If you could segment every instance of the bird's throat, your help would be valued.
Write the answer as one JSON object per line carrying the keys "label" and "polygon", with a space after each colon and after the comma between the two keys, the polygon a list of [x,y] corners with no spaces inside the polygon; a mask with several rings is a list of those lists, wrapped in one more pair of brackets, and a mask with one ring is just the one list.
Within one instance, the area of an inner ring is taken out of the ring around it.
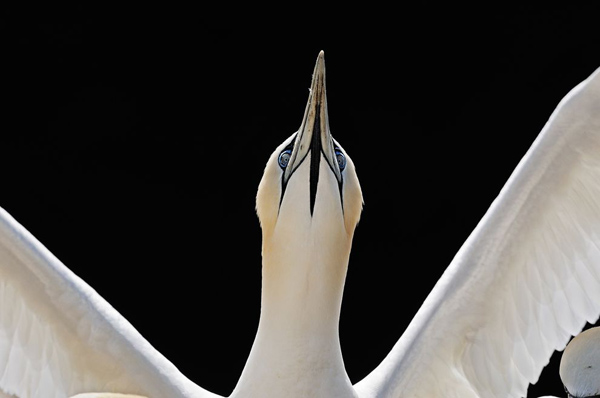
{"label": "bird's throat", "polygon": [[[258,330],[248,361],[232,397],[261,396],[311,397],[354,396],[351,384],[344,367],[339,338],[339,318],[350,247],[350,242],[331,241],[332,237],[316,236],[313,230],[308,227],[295,230],[295,234],[303,234],[292,239],[282,231],[278,231],[263,244],[263,281],[261,315]],[[327,229],[322,226],[312,225],[319,232]]]}

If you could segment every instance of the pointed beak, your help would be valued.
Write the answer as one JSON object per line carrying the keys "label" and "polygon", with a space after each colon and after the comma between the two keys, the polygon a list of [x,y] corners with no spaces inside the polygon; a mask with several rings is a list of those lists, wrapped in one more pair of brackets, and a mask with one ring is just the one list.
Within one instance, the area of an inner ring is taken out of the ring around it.
{"label": "pointed beak", "polygon": [[338,184],[342,184],[342,177],[336,158],[333,140],[330,132],[327,105],[325,77],[325,70],[324,53],[322,50],[318,55],[313,74],[310,92],[302,123],[296,137],[289,164],[285,171],[283,179],[285,184],[294,172],[307,157],[310,152],[310,210],[312,215],[314,207],[319,176],[321,154],[329,165],[329,169],[335,174]]}
{"label": "pointed beak", "polygon": [[341,173],[336,159],[333,140],[330,132],[327,105],[325,78],[325,70],[324,53],[322,50],[318,55],[313,74],[310,92],[303,119],[295,140],[289,164],[285,171],[284,182],[288,180],[293,173],[306,158],[310,152],[311,171],[310,175],[311,197],[311,214],[314,203],[319,172],[319,164],[322,154],[340,184],[342,180]]}

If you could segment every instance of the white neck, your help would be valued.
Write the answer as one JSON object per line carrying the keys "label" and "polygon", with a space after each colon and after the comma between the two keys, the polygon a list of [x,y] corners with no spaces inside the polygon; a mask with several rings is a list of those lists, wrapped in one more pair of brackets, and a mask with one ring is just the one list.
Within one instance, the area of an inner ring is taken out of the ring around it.
{"label": "white neck", "polygon": [[268,237],[263,234],[263,278],[261,315],[257,334],[247,364],[231,397],[351,397],[355,396],[342,359],[338,330],[340,310],[351,242],[351,237],[345,233],[331,233],[331,224],[325,227],[316,217],[301,225],[295,223],[294,227],[278,225]]}

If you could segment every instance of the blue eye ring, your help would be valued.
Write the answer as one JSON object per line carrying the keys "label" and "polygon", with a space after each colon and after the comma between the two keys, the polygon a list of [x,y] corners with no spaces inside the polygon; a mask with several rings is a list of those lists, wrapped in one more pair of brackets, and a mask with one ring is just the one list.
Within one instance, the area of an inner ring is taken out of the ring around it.
{"label": "blue eye ring", "polygon": [[338,149],[335,149],[335,154],[338,165],[340,171],[342,171],[345,169],[346,165],[346,158],[344,154]]}
{"label": "blue eye ring", "polygon": [[292,150],[290,149],[286,149],[280,153],[278,159],[278,163],[281,168],[284,169],[287,167],[291,158]]}

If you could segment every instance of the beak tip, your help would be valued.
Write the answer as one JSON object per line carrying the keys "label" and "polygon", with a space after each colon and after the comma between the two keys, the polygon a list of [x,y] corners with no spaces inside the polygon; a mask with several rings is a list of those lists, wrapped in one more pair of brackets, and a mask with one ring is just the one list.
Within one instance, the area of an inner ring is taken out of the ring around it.
{"label": "beak tip", "polygon": [[324,57],[324,52],[322,49],[319,53],[316,64],[322,68],[324,68],[324,62],[325,64]]}
{"label": "beak tip", "polygon": [[325,69],[324,52],[325,51],[321,50],[318,55],[314,70],[313,77],[315,81],[324,79]]}

